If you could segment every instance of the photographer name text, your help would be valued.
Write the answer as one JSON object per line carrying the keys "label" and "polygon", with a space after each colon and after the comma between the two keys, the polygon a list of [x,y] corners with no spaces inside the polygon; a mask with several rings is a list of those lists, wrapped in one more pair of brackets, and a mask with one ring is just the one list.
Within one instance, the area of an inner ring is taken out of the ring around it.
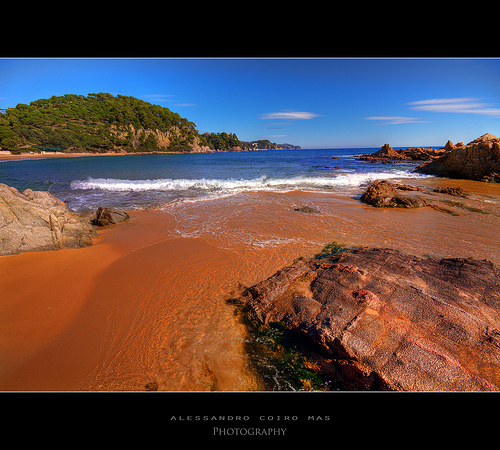
{"label": "photographer name text", "polygon": [[315,415],[299,416],[295,415],[287,416],[261,415],[257,416],[241,415],[172,415],[169,421],[190,422],[194,421],[199,422],[201,421],[206,422],[248,422],[253,421],[256,419],[261,422],[296,422],[300,420],[315,421],[330,421],[330,416],[326,415],[320,415],[322,416]]}

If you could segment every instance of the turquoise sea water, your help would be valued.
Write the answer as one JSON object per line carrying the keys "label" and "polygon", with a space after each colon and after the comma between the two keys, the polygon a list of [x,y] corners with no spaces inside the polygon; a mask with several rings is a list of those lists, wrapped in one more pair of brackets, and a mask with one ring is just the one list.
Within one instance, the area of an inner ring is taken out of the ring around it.
{"label": "turquoise sea water", "polygon": [[136,155],[42,159],[5,161],[0,162],[0,181],[22,191],[27,188],[35,190],[47,190],[79,212],[87,212],[101,206],[109,206],[126,209],[143,209],[166,206],[171,202],[200,200],[231,195],[242,192],[261,190],[280,191],[301,190],[352,193],[376,179],[420,178],[425,176],[411,172],[417,164],[383,164],[355,160],[355,155],[375,152],[377,148],[315,149],[187,154]]}

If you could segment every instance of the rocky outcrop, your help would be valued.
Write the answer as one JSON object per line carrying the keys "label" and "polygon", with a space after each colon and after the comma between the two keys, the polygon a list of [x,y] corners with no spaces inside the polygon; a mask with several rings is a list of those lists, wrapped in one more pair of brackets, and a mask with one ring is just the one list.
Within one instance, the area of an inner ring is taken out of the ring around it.
{"label": "rocky outcrop", "polygon": [[113,208],[103,207],[99,207],[96,212],[95,216],[92,220],[92,224],[101,227],[119,223],[124,221],[128,219],[129,215],[125,212],[117,210]]}
{"label": "rocky outcrop", "polygon": [[466,198],[466,194],[461,187],[438,187],[434,189],[433,188],[433,192],[440,193],[442,193],[454,196]]}
{"label": "rocky outcrop", "polygon": [[319,364],[347,389],[362,390],[453,391],[500,390],[500,270],[492,262],[461,258],[449,259],[423,259],[388,249],[365,248],[358,250],[345,251],[319,260],[300,261],[295,265],[282,270],[270,278],[248,289],[241,298],[257,319],[264,323],[279,321],[307,341],[315,344]]}
{"label": "rocky outcrop", "polygon": [[22,193],[4,184],[0,184],[0,255],[6,255],[30,251],[53,250],[64,248],[78,248],[92,245],[92,238],[96,236],[96,232],[90,224],[69,208],[61,201],[48,192],[34,191],[27,189]]}
{"label": "rocky outcrop", "polygon": [[386,180],[380,180],[374,182],[361,197],[361,200],[374,206],[381,207],[391,207],[414,208],[425,206],[426,204],[425,200],[415,195],[404,195],[398,192],[399,190],[410,191],[419,189],[410,187],[412,186],[403,185],[399,186]]}
{"label": "rocky outcrop", "polygon": [[491,134],[486,134],[463,146],[454,148],[436,160],[419,166],[414,170],[421,173],[443,177],[500,182],[500,138]]}
{"label": "rocky outcrop", "polygon": [[[395,162],[414,161],[428,161],[439,157],[445,153],[448,149],[446,146],[440,149],[426,148],[418,147],[410,148],[394,149],[388,144],[384,144],[380,150],[372,154],[367,154],[359,156],[359,160],[363,161],[382,162],[386,162],[391,161]],[[452,144],[450,140],[447,144]]]}
{"label": "rocky outcrop", "polygon": [[[168,131],[162,131],[155,129],[136,128],[131,124],[126,126],[122,125],[121,126],[111,125],[109,131],[114,136],[122,140],[127,139],[135,152],[139,151],[145,144],[149,140],[151,147],[147,150],[150,152],[168,152],[170,146],[173,141],[177,139],[182,141],[184,139],[183,132],[178,126],[171,126]],[[198,153],[211,152],[210,148],[202,145],[199,137],[195,135],[187,144],[191,149],[190,151]],[[123,151],[127,150],[122,146],[116,145],[112,148],[116,151]]]}

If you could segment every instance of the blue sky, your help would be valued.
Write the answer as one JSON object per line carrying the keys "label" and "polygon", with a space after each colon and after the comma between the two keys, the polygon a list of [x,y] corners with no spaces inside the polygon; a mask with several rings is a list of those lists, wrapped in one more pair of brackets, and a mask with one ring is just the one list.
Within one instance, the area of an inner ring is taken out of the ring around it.
{"label": "blue sky", "polygon": [[0,109],[55,95],[106,92],[131,96],[166,107],[196,123],[198,131],[233,132],[242,140],[268,139],[280,143],[288,142],[306,148],[377,147],[387,143],[396,146],[417,146],[444,145],[447,140],[468,142],[487,132],[500,136],[500,59],[0,59]]}

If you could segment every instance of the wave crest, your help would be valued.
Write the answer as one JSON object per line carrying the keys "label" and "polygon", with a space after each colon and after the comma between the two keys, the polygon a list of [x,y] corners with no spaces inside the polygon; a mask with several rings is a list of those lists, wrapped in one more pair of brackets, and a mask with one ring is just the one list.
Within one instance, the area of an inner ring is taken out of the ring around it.
{"label": "wave crest", "polygon": [[354,173],[337,175],[333,177],[310,177],[302,176],[291,178],[270,178],[263,176],[253,179],[172,179],[136,180],[105,178],[96,178],[88,177],[85,181],[77,180],[71,181],[70,188],[74,190],[135,191],[186,191],[190,190],[220,192],[243,191],[252,190],[317,189],[338,187],[343,188],[352,188],[362,186],[377,179],[412,178],[427,178],[428,176],[402,170],[389,173],[380,173],[374,172],[359,174]]}

